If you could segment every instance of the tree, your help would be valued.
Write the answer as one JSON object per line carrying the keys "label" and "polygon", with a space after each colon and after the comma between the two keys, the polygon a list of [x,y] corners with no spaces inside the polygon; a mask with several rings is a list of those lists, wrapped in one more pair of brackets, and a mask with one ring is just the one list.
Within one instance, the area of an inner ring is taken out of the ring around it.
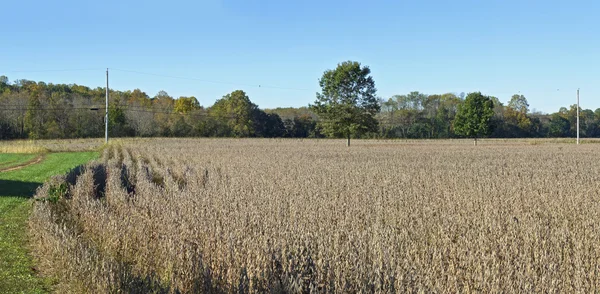
{"label": "tree", "polygon": [[128,97],[127,103],[131,104],[136,103],[141,104],[139,105],[147,106],[151,105],[151,100],[150,100],[148,95],[144,92],[139,89],[136,89],[129,93],[125,93]]}
{"label": "tree", "polygon": [[295,137],[300,137],[304,138],[309,137],[317,137],[318,135],[316,132],[316,123],[311,116],[307,115],[302,115],[293,119],[293,127],[292,131]]}
{"label": "tree", "polygon": [[221,99],[217,100],[213,106],[209,109],[209,116],[228,126],[235,137],[247,137],[255,135],[255,125],[253,119],[256,110],[258,106],[252,103],[246,93],[241,90],[236,90],[231,93],[226,95]]}
{"label": "tree", "polygon": [[179,116],[173,125],[171,134],[176,137],[186,137],[191,135],[192,131],[192,127],[188,124],[186,123],[184,118],[183,116]]}
{"label": "tree", "polygon": [[508,107],[511,108],[516,111],[526,114],[529,112],[529,105],[527,100],[524,95],[523,95],[516,94],[511,97],[511,99],[508,104]]}
{"label": "tree", "polygon": [[494,108],[492,100],[488,97],[483,95],[479,92],[475,92],[468,94],[464,102],[459,107],[454,122],[454,129],[456,134],[473,138],[475,146],[477,143],[477,139],[490,134],[492,130],[492,118],[494,115]]}
{"label": "tree", "polygon": [[[572,104],[568,110],[564,113],[563,117],[564,117],[569,121],[570,125],[570,134],[575,135],[576,135],[577,131],[577,116],[578,108],[577,104]],[[581,114],[582,110],[581,107],[579,107],[579,111]]]}
{"label": "tree", "polygon": [[173,99],[166,91],[162,90],[160,90],[152,99],[152,100],[157,99],[155,100]]}
{"label": "tree", "polygon": [[108,114],[109,117],[108,122],[109,135],[112,137],[123,137],[127,136],[131,134],[129,126],[127,125],[127,121],[124,109],[116,103],[114,103],[109,105]]}
{"label": "tree", "polygon": [[275,137],[283,137],[285,133],[285,127],[280,117],[275,113],[267,113],[257,108],[254,111],[252,119],[254,123],[255,136],[260,137],[274,138]]}
{"label": "tree", "polygon": [[531,120],[527,114],[529,111],[529,105],[524,95],[514,94],[508,104],[505,114],[505,121],[510,131],[509,135],[516,137],[524,137],[528,136],[531,130],[532,124]]}
{"label": "tree", "polygon": [[388,102],[389,105],[395,101],[396,105],[392,107],[392,111],[389,115],[388,124],[393,124],[394,126],[392,129],[393,132],[400,130],[400,136],[404,138],[414,137],[418,136],[413,132],[422,129],[419,125],[422,117],[422,109],[427,100],[427,95],[414,91],[406,95],[394,95]]}
{"label": "tree", "polygon": [[46,111],[49,117],[49,126],[47,129],[47,136],[51,138],[66,138],[71,136],[74,132],[73,125],[70,121],[69,114],[73,111],[72,98],[73,97],[64,92],[53,92],[47,101],[48,105],[48,109]]}
{"label": "tree", "polygon": [[598,123],[595,119],[595,115],[593,111],[589,109],[585,109],[580,112],[581,121],[581,126],[582,136],[585,137],[593,137],[598,136],[600,130],[598,124]]}
{"label": "tree", "polygon": [[9,89],[9,78],[3,75],[1,76],[0,77],[0,94],[1,94],[5,91]]}
{"label": "tree", "polygon": [[27,111],[24,118],[24,122],[25,128],[28,132],[29,138],[34,139],[39,139],[44,138],[46,131],[46,127],[43,113],[44,111],[40,100],[37,93],[32,93],[30,98],[28,102]]}
{"label": "tree", "polygon": [[456,112],[456,105],[460,104],[460,100],[456,95],[449,93],[441,95],[428,95],[423,109],[425,120],[429,126],[428,127],[431,133],[429,135],[430,138],[446,138],[451,136],[450,132],[451,130],[451,122],[453,119]]}
{"label": "tree", "polygon": [[327,136],[334,137],[343,136],[347,138],[347,146],[350,146],[350,137],[364,132],[375,131],[377,130],[378,123],[374,116],[380,111],[380,106],[378,102],[374,80],[370,75],[371,72],[368,66],[361,67],[360,63],[353,61],[347,61],[339,64],[335,70],[326,70],[319,82],[322,92],[317,94],[317,98],[314,105],[310,105],[310,109],[317,113],[322,120],[319,123],[319,127]]}
{"label": "tree", "polygon": [[565,137],[569,136],[570,126],[569,120],[565,118],[559,113],[554,113],[551,117],[550,122],[548,126],[548,135],[551,137]]}
{"label": "tree", "polygon": [[506,123],[506,108],[503,104],[498,98],[494,96],[488,97],[491,99],[494,106],[494,115],[492,118],[493,128],[493,132],[489,135],[492,137],[506,137],[510,132],[508,131],[509,127]]}
{"label": "tree", "polygon": [[189,97],[180,97],[179,99],[175,100],[174,109],[175,111],[179,113],[184,114],[188,113],[194,110],[200,109],[201,107],[197,99],[193,96]]}

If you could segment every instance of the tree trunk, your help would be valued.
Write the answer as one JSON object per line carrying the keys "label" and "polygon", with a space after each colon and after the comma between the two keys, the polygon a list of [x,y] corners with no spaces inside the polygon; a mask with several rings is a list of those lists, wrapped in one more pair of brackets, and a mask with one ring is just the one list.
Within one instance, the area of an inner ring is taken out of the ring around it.
{"label": "tree trunk", "polygon": [[477,139],[475,136],[474,141],[474,146],[477,146]]}
{"label": "tree trunk", "polygon": [[348,134],[347,137],[347,147],[350,147],[350,134]]}

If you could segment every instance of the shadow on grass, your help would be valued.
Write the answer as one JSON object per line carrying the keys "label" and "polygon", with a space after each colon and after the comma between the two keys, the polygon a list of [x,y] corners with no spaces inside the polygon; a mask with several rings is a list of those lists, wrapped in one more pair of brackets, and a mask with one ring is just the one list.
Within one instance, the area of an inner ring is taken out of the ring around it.
{"label": "shadow on grass", "polygon": [[0,179],[0,197],[13,196],[25,198],[30,198],[34,195],[37,188],[42,185],[42,183],[32,182],[28,182],[9,180]]}

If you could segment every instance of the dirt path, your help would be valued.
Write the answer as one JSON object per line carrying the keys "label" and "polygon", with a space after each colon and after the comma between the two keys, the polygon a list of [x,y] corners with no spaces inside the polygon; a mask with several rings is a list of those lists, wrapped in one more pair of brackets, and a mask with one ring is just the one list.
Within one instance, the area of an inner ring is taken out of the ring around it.
{"label": "dirt path", "polygon": [[44,158],[45,156],[44,154],[40,154],[40,155],[33,159],[23,163],[15,166],[9,167],[2,169],[0,169],[0,172],[6,172],[16,170],[32,165],[40,163]]}

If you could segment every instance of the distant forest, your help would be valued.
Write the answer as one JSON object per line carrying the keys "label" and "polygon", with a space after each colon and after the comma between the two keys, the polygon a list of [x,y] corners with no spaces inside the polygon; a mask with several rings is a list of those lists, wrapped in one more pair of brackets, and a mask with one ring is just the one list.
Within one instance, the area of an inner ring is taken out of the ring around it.
{"label": "distant forest", "polygon": [[[244,91],[238,90],[224,96],[209,107],[203,107],[195,97],[171,97],[166,91],[161,91],[152,97],[138,89],[131,91],[110,91],[109,114],[109,133],[111,137],[274,137],[311,138],[324,137],[319,130],[318,117],[308,107],[292,108],[261,109],[251,101]],[[10,81],[6,76],[0,76],[0,139],[42,139],[102,137],[104,133],[105,88],[91,88],[79,85],[54,84],[27,80]],[[355,135],[364,138],[454,138],[453,121],[458,107],[464,100],[464,93],[428,94],[412,92],[405,95],[396,95],[388,99],[380,99],[381,110],[377,115],[378,131]],[[490,136],[496,138],[553,137],[573,137],[576,133],[576,105],[560,108],[557,112],[550,114],[530,112],[526,97],[516,94],[504,105],[495,97],[491,97],[494,104],[493,132]],[[600,110],[580,109],[581,137],[600,137]]]}

